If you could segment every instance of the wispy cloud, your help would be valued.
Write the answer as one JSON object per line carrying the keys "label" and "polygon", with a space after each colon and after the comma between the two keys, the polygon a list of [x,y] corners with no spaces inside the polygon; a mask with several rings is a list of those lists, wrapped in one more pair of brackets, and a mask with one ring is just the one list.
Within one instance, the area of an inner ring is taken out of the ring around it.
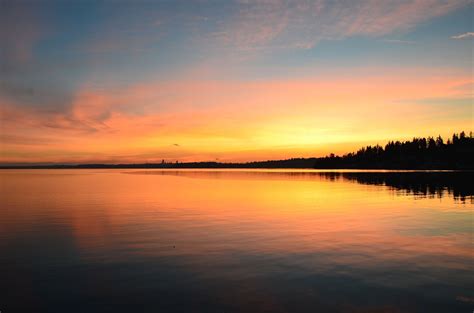
{"label": "wispy cloud", "polygon": [[415,41],[407,40],[390,39],[385,39],[381,41],[388,43],[401,44],[412,44],[416,43]]}
{"label": "wispy cloud", "polygon": [[453,36],[450,37],[453,39],[464,39],[474,37],[474,32],[467,32],[465,33]]}
{"label": "wispy cloud", "polygon": [[222,31],[217,33],[222,42],[244,50],[248,50],[277,47],[298,48],[306,49],[314,47],[319,41],[326,39],[340,39],[357,36],[379,37],[399,31],[405,31],[429,19],[447,14],[452,11],[469,4],[469,0],[450,1],[432,0],[406,1],[365,1],[341,2],[320,0],[314,1],[285,2],[276,0],[270,1],[242,2],[237,15],[225,23]]}

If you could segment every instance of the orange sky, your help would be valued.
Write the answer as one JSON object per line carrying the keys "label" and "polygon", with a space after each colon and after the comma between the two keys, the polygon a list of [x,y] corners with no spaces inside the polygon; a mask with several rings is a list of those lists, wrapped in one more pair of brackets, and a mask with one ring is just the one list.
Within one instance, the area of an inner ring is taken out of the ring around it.
{"label": "orange sky", "polygon": [[[191,10],[178,14],[175,7],[166,8],[177,19],[174,23],[138,5],[136,19],[125,14],[121,9],[100,21],[91,21],[91,34],[85,30],[85,17],[78,12],[69,23],[34,6],[6,6],[10,17],[3,20],[5,28],[17,26],[18,36],[5,32],[1,34],[11,47],[7,51],[0,89],[0,163],[71,162],[125,162],[186,161],[242,161],[321,156],[331,153],[347,153],[367,144],[385,144],[388,140],[409,139],[415,136],[449,136],[454,132],[473,130],[473,106],[472,37],[466,28],[470,19],[464,13],[467,3],[460,1],[448,5],[435,3],[375,4],[372,17],[364,10],[339,8],[341,12],[354,13],[334,16],[334,10],[324,9],[340,4],[328,3],[313,14],[340,22],[335,24],[315,21],[292,11],[312,8],[260,5],[252,16],[250,7],[228,12],[230,16],[216,14],[197,17]],[[319,26],[328,26],[313,36],[306,31],[316,32]],[[57,8],[68,17],[69,8]],[[449,23],[451,19],[460,21],[456,27]]]}
{"label": "orange sky", "polygon": [[[12,103],[2,106],[2,115],[7,118],[2,125],[2,162],[30,162],[33,154],[35,162],[136,162],[168,160],[250,160],[284,158],[303,156],[320,156],[333,152],[338,153],[349,152],[364,144],[384,143],[393,139],[408,139],[413,136],[440,135],[449,136],[451,132],[472,129],[472,117],[463,105],[457,105],[447,111],[446,106],[423,103],[424,99],[464,99],[466,95],[465,87],[472,84],[472,77],[456,73],[439,75],[421,71],[389,71],[375,75],[275,81],[242,82],[236,81],[183,81],[142,83],[119,90],[95,90],[86,86],[76,93],[68,112],[55,114],[24,108]],[[135,103],[140,103],[140,112],[135,112]]]}

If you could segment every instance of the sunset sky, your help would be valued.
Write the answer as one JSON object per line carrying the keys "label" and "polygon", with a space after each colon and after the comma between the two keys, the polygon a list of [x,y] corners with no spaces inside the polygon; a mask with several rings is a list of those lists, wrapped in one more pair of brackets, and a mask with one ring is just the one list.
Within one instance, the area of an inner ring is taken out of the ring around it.
{"label": "sunset sky", "polygon": [[453,132],[473,130],[473,12],[474,1],[409,0],[385,1],[204,1],[39,1],[1,0],[0,8],[0,163],[56,163],[189,161],[243,161],[315,156],[349,152],[367,144],[384,144],[389,140],[435,135],[449,136]]}

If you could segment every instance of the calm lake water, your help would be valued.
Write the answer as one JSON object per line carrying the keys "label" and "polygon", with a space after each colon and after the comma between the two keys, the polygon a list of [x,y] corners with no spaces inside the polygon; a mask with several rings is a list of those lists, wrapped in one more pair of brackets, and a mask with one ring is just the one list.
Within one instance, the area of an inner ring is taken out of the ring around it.
{"label": "calm lake water", "polygon": [[473,199],[472,173],[431,173],[280,171],[130,170],[1,170],[0,175],[0,309],[2,313],[17,312],[428,312],[472,312],[474,308]]}

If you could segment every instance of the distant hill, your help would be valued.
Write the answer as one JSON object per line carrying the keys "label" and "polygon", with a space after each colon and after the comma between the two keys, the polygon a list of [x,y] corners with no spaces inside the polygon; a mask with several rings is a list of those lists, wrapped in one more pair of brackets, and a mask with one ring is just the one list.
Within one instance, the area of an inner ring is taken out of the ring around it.
{"label": "distant hill", "polygon": [[22,168],[55,169],[120,168],[126,169],[141,168],[272,168],[339,169],[445,169],[474,170],[474,139],[472,133],[462,132],[454,135],[445,142],[442,137],[414,138],[410,141],[390,141],[384,147],[379,145],[363,147],[356,152],[346,154],[342,156],[331,155],[319,158],[295,158],[283,160],[275,160],[241,163],[202,162],[168,163],[164,162],[158,163],[126,164],[88,164],[66,165],[0,165],[0,168],[7,169]]}

